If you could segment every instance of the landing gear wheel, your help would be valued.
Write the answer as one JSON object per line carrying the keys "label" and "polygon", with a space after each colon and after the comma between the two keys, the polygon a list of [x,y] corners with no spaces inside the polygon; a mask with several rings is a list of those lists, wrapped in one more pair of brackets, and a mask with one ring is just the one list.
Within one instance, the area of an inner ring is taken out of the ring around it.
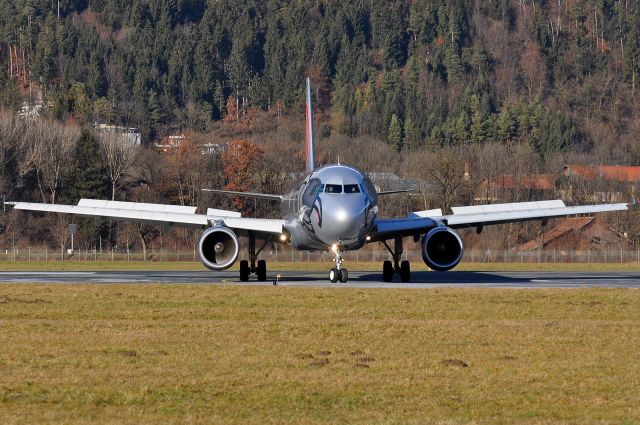
{"label": "landing gear wheel", "polygon": [[256,273],[257,275],[257,279],[260,281],[266,281],[266,275],[267,271],[266,266],[266,261],[264,260],[259,260],[257,263]]}
{"label": "landing gear wheel", "polygon": [[346,269],[342,269],[339,271],[340,277],[340,282],[343,283],[347,283],[348,279],[348,270]]}
{"label": "landing gear wheel", "polygon": [[249,280],[249,270],[248,261],[246,260],[241,260],[240,263],[240,281],[241,281],[245,282]]}
{"label": "landing gear wheel", "polygon": [[393,278],[394,272],[393,266],[391,261],[384,261],[383,264],[383,280],[386,282],[391,282]]}
{"label": "landing gear wheel", "polygon": [[331,283],[336,283],[338,280],[340,276],[340,273],[337,268],[331,268],[329,275],[329,280],[330,278]]}
{"label": "landing gear wheel", "polygon": [[402,282],[409,282],[410,280],[410,265],[409,261],[405,261],[407,260],[401,262],[400,271],[400,278]]}

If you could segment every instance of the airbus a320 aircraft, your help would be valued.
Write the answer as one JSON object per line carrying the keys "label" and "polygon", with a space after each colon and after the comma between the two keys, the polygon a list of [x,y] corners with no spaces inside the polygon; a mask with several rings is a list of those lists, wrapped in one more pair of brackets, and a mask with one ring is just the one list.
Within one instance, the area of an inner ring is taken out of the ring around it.
{"label": "airbus a320 aircraft", "polygon": [[[215,271],[227,269],[235,263],[239,255],[239,236],[248,237],[248,260],[240,260],[240,281],[248,281],[250,273],[256,274],[258,280],[266,281],[266,262],[257,258],[267,243],[290,244],[294,249],[309,251],[332,251],[335,256],[335,266],[329,272],[330,282],[348,282],[348,271],[343,266],[343,255],[346,251],[361,249],[366,243],[381,242],[387,248],[393,261],[383,261],[383,281],[390,282],[396,273],[404,283],[410,280],[410,265],[408,261],[401,261],[404,237],[412,237],[416,243],[422,238],[422,257],[427,266],[436,271],[450,270],[459,263],[463,255],[463,242],[455,229],[473,227],[480,233],[485,225],[540,219],[545,225],[549,218],[580,214],[626,210],[629,206],[624,203],[576,206],[568,207],[560,200],[453,207],[453,214],[444,215],[440,209],[414,212],[405,218],[382,219],[378,217],[377,197],[405,191],[378,192],[365,173],[352,166],[336,164],[316,168],[314,158],[314,143],[310,83],[307,78],[306,93],[306,176],[283,195],[237,192],[203,189],[213,193],[260,198],[280,201],[282,219],[244,218],[239,212],[214,209],[208,209],[206,214],[196,214],[196,207],[83,199],[76,205],[59,205],[23,202],[11,202],[15,209],[73,214],[88,217],[162,225],[194,227],[204,229],[197,246],[201,260],[206,267]],[[257,250],[257,240],[263,241]]]}

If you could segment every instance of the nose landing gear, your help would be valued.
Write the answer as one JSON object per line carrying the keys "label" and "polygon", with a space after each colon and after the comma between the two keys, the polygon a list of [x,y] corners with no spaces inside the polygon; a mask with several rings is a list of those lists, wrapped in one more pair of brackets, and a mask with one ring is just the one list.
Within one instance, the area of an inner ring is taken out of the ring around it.
{"label": "nose landing gear", "polygon": [[342,248],[337,244],[332,246],[332,250],[335,254],[335,259],[336,267],[331,269],[329,273],[329,278],[332,283],[335,283],[339,281],[342,283],[346,283],[348,280],[348,270],[343,268],[342,267],[343,260],[342,255]]}

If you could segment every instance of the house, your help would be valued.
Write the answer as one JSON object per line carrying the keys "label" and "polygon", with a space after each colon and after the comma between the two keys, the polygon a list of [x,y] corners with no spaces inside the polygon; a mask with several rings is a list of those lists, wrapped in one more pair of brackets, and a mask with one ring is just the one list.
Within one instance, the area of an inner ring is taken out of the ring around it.
{"label": "house", "polygon": [[516,250],[523,251],[531,251],[540,249],[553,250],[572,250],[581,251],[620,248],[628,243],[626,239],[617,234],[605,223],[600,219],[593,217],[573,217],[565,219],[549,230],[543,233],[539,236],[517,247]]}
{"label": "house", "polygon": [[95,123],[94,128],[97,133],[107,133],[120,134],[123,136],[123,140],[131,142],[132,144],[139,145],[141,144],[141,134],[138,128],[130,127],[126,127],[108,124],[100,123]]}
{"label": "house", "polygon": [[[526,200],[531,199],[548,199],[555,196],[557,175],[552,174],[531,174],[519,176],[507,175],[493,176],[482,178],[476,185],[474,196],[474,200],[479,203],[493,203],[510,202],[516,199],[521,198]],[[523,198],[517,194],[528,195]]]}

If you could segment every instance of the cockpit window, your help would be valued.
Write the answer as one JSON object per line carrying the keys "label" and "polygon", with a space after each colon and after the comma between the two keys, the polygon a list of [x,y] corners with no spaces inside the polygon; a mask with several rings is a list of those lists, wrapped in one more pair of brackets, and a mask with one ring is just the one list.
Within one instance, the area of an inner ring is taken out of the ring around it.
{"label": "cockpit window", "polygon": [[344,192],[347,193],[360,193],[360,190],[359,185],[355,184],[346,184],[348,185],[344,185]]}
{"label": "cockpit window", "polygon": [[326,184],[325,187],[325,193],[332,193],[336,194],[338,193],[342,193],[342,185],[328,184]]}

